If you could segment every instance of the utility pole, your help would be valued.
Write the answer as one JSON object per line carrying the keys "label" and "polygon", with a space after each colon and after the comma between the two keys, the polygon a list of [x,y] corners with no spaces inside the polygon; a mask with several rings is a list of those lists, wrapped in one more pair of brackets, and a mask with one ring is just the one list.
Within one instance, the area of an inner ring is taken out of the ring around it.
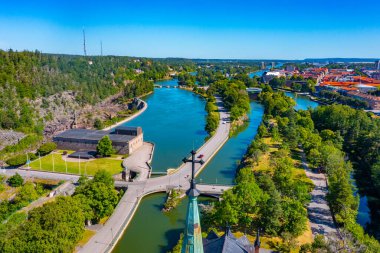
{"label": "utility pole", "polygon": [[83,42],[84,56],[87,56],[86,49],[86,44],[85,31],[83,27]]}

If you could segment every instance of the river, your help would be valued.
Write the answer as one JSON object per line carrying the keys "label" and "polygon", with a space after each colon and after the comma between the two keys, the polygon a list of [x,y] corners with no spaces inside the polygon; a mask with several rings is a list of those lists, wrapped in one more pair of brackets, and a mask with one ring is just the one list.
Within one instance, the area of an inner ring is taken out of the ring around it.
{"label": "river", "polygon": [[[204,130],[206,113],[204,109],[205,105],[205,100],[199,96],[188,91],[176,88],[156,88],[154,92],[143,99],[148,102],[148,108],[142,115],[126,123],[127,126],[141,126],[144,133],[144,140],[150,141],[155,144],[155,149],[152,163],[153,171],[158,172],[165,172],[169,168],[177,168],[181,163],[182,158],[188,156],[190,150],[194,148],[196,149],[202,145],[208,133]],[[175,79],[158,82],[156,84],[164,86],[173,86],[178,85],[178,81]]]}
{"label": "river", "polygon": [[[206,135],[203,129],[205,122],[204,100],[188,91],[171,88],[157,88],[153,94],[145,98],[149,106],[147,111],[134,120],[126,124],[143,126],[145,140],[153,141],[156,145],[153,163],[153,171],[163,171],[170,167],[175,167],[180,164],[181,159],[188,154],[192,147],[192,139],[196,148],[202,144]],[[165,194],[155,194],[144,198],[127,230],[117,244],[113,252],[118,253],[140,252],[163,253],[171,249],[178,242],[179,234],[183,231],[186,213],[187,200],[182,201],[178,208],[169,213],[160,212],[166,197]],[[231,137],[197,178],[199,182],[227,184],[232,184],[234,180],[237,166],[254,136],[263,116],[263,107],[255,101],[251,101],[251,110],[249,114],[249,120],[236,135]],[[298,109],[306,109],[310,106],[315,107],[316,103],[301,96],[295,97]],[[170,80],[157,83],[164,86],[178,85],[176,80]],[[211,200],[202,197],[199,202]],[[182,122],[189,120],[188,125]],[[168,108],[168,104],[173,106]]]}

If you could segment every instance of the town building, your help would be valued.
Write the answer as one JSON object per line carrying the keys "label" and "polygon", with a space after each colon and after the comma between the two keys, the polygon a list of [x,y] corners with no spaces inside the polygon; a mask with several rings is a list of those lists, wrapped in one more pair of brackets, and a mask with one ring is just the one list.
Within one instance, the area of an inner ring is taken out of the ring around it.
{"label": "town building", "polygon": [[125,127],[121,126],[109,131],[98,130],[80,129],[73,129],[67,130],[53,137],[53,141],[56,143],[58,148],[62,149],[78,151],[82,150],[91,151],[95,151],[98,143],[104,136],[108,135],[112,141],[112,145],[115,150],[117,154],[132,154],[136,150],[143,145],[143,133],[141,127]]}
{"label": "town building", "polygon": [[348,91],[346,92],[347,96],[349,96],[367,102],[371,110],[380,110],[380,97],[375,96],[360,92],[356,91]]}
{"label": "town building", "polygon": [[285,76],[285,73],[278,71],[267,71],[269,72],[265,72],[262,77],[263,81],[263,82],[267,83],[268,82],[274,78],[276,77],[278,78],[282,76]]}
{"label": "town building", "polygon": [[291,72],[296,70],[296,67],[292,65],[287,65],[285,69],[286,71]]}

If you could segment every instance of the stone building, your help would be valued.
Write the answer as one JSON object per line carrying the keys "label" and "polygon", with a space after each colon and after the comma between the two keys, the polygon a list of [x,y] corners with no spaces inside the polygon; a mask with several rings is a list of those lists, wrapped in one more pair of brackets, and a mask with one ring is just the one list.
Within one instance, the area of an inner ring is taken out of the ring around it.
{"label": "stone building", "polygon": [[143,145],[143,133],[141,127],[125,127],[121,126],[109,131],[98,130],[80,129],[73,129],[67,130],[53,137],[53,141],[57,144],[58,149],[64,149],[77,151],[82,150],[95,150],[98,143],[104,136],[108,135],[112,141],[112,145],[115,150],[117,154],[132,154],[136,150]]}

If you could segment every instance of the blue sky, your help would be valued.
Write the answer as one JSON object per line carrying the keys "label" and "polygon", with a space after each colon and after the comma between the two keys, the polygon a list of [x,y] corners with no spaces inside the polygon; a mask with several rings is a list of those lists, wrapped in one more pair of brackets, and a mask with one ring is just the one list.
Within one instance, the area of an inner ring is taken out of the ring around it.
{"label": "blue sky", "polygon": [[295,59],[331,57],[359,57],[380,58],[380,1],[374,0],[313,0],[281,0],[243,1],[239,0],[229,1],[200,0],[154,1],[118,1],[114,0],[102,1],[59,1],[7,1],[3,0],[0,9],[0,49],[31,50],[36,49],[51,53],[82,54],[82,26],[86,31],[88,54],[100,54],[100,41],[103,41],[103,54],[155,57],[270,59]]}

